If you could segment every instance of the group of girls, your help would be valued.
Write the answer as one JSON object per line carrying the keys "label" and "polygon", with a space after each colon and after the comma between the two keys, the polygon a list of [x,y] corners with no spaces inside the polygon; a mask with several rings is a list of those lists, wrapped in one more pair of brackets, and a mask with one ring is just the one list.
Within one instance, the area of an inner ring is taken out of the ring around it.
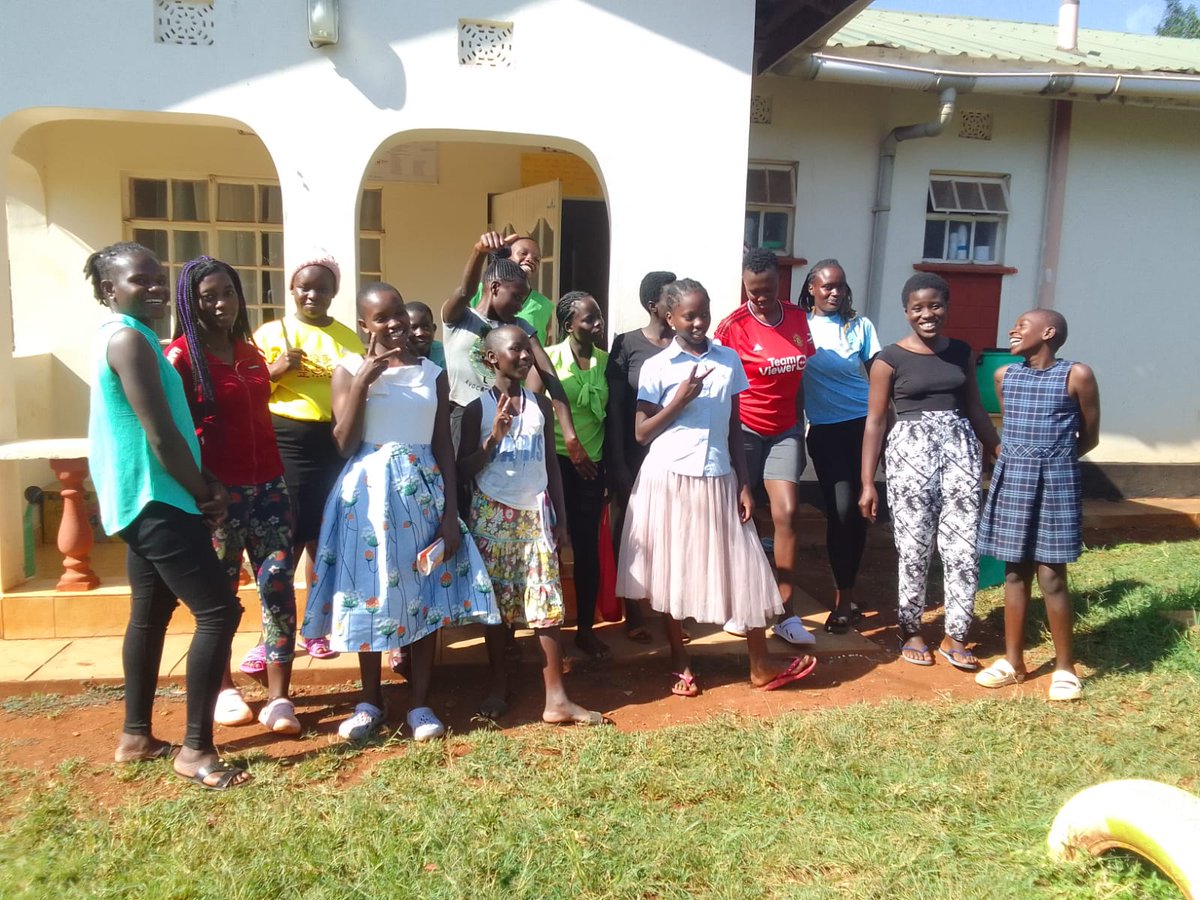
{"label": "group of girls", "polygon": [[[358,333],[328,315],[341,272],[329,254],[316,253],[289,272],[294,312],[251,333],[241,282],[232,266],[204,256],[182,266],[177,287],[176,337],[163,354],[152,326],[165,315],[170,295],[163,267],[146,247],[124,242],[93,253],[84,267],[97,299],[114,313],[99,329],[91,410],[92,469],[105,527],[127,543],[132,605],[125,641],[126,717],[116,759],[172,758],[176,773],[210,789],[246,784],[250,774],[218,757],[213,724],[249,724],[255,717],[230,677],[230,643],[243,611],[236,596],[246,555],[262,599],[262,639],[239,664],[243,672],[265,675],[269,697],[256,716],[273,733],[300,733],[288,683],[299,636],[312,657],[359,653],[362,699],[337,731],[348,740],[371,734],[385,719],[380,675],[383,652],[412,685],[407,724],[417,741],[445,732],[429,703],[436,630],[448,625],[483,624],[491,672],[480,713],[495,718],[507,710],[512,629],[533,628],[543,657],[546,723],[602,724],[606,718],[573,702],[565,691],[559,630],[565,618],[558,552],[573,545],[580,653],[603,658],[610,651],[594,632],[603,506],[611,498],[619,533],[617,593],[626,599],[628,637],[649,642],[642,600],[665,617],[677,695],[694,697],[701,689],[687,653],[684,619],[718,624],[748,640],[751,684],[772,691],[811,674],[815,657],[776,658],[767,650],[766,629],[790,645],[814,643],[796,612],[796,515],[806,439],[825,501],[829,560],[836,587],[827,631],[846,631],[863,605],[854,593],[868,522],[877,514],[875,478],[891,408],[897,419],[887,438],[888,495],[899,554],[902,659],[923,666],[934,661],[920,633],[929,558],[936,541],[946,570],[946,636],[937,652],[959,669],[979,668],[966,644],[974,593],[981,452],[998,454],[998,438],[980,403],[969,347],[943,336],[950,289],[937,276],[915,275],[901,294],[913,334],[881,351],[872,323],[856,313],[844,271],[836,259],[819,262],[804,280],[798,306],[781,297],[774,254],[752,250],[742,264],[745,302],[709,335],[710,299],[702,284],[663,271],[647,274],[640,289],[648,324],[618,336],[606,354],[601,307],[586,292],[570,291],[553,308],[563,340],[544,348],[547,300],[529,288],[541,260],[536,241],[488,232],[473,246],[459,283],[441,308],[445,343],[436,342],[433,311],[382,282],[364,286],[357,297]],[[187,735],[181,748],[153,737],[150,717],[165,632],[178,599],[197,619],[187,667]],[[766,494],[774,527],[774,573],[751,522],[756,493]],[[304,551],[312,567],[306,614],[298,629],[293,568]],[[989,670],[981,684],[1011,683],[1024,673],[1016,665]],[[1028,583],[1030,566],[1018,559],[1009,571]]]}

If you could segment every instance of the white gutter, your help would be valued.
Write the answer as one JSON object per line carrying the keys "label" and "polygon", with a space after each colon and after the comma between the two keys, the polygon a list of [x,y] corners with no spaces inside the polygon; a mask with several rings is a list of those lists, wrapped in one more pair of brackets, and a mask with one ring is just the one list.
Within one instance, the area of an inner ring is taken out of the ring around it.
{"label": "white gutter", "polygon": [[784,60],[772,69],[772,73],[815,80],[924,91],[934,91],[954,86],[960,93],[1031,94],[1047,96],[1075,95],[1094,96],[1101,99],[1122,98],[1141,101],[1170,100],[1200,103],[1200,76],[1079,71],[1001,72],[954,70],[844,57],[821,52]]}
{"label": "white gutter", "polygon": [[867,276],[867,314],[877,320],[880,306],[882,263],[884,257],[891,207],[891,200],[896,152],[899,143],[908,140],[937,137],[954,114],[957,91],[954,87],[946,87],[940,92],[938,115],[931,121],[894,128],[881,143],[877,176],[877,187],[873,209],[871,245]]}

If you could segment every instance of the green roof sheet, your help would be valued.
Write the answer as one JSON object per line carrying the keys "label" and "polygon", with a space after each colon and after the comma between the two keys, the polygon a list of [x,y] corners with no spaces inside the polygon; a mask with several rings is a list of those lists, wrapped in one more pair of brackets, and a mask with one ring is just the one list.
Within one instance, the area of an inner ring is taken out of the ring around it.
{"label": "green roof sheet", "polygon": [[1092,69],[1126,72],[1200,73],[1200,41],[1080,28],[1078,38],[1079,52],[1057,50],[1057,26],[971,17],[866,9],[828,40],[826,51],[836,48],[847,51],[846,55],[864,57],[866,48],[875,48],[872,58],[895,58],[899,55],[930,54],[952,61],[968,61],[977,69],[980,61],[993,61],[1004,69],[1027,69],[1034,65],[1053,70]]}

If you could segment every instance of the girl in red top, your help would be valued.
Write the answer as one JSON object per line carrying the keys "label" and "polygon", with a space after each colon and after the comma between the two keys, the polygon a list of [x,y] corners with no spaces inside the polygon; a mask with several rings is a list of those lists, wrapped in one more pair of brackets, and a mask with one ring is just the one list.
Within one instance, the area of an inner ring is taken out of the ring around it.
{"label": "girl in red top", "polygon": [[[253,648],[241,665],[242,671],[267,673],[268,701],[259,714],[259,722],[275,733],[298,734],[301,728],[288,695],[295,643],[296,609],[293,580],[292,515],[280,457],[268,407],[270,380],[267,365],[251,338],[243,290],[235,269],[210,257],[200,257],[185,264],[178,279],[176,336],[165,354],[183,379],[201,447],[201,464],[226,486],[231,500],[227,519],[214,533],[214,547],[236,592],[245,550],[256,574],[262,609],[262,643]],[[226,670],[217,705],[216,722],[228,725],[248,724],[254,717]]]}
{"label": "girl in red top", "polygon": [[[776,574],[785,608],[772,630],[775,635],[795,645],[815,643],[793,608],[793,593],[799,589],[796,568],[799,481],[805,467],[803,371],[809,357],[816,355],[804,310],[780,300],[777,258],[770,250],[754,249],[744,255],[742,277],[747,301],[722,321],[713,334],[719,343],[737,352],[751,387],[739,397],[743,437],[750,485],[753,490],[766,489],[774,527],[774,555]],[[737,633],[745,632],[742,623],[729,622],[725,630]]]}

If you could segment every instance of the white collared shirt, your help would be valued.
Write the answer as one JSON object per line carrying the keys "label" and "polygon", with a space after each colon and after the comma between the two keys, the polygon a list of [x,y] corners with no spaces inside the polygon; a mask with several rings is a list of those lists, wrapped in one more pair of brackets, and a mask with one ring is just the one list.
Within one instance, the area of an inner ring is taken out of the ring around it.
{"label": "white collared shirt", "polygon": [[701,394],[691,401],[671,424],[652,441],[646,461],[678,474],[690,476],[719,477],[732,471],[729,450],[729,422],[733,397],[750,387],[742,365],[735,351],[709,341],[707,350],[699,356],[694,356],[673,339],[668,346],[644,363],[639,379],[638,398],[664,408],[674,396],[681,384],[689,378],[695,365],[701,371],[712,370],[703,383]]}

